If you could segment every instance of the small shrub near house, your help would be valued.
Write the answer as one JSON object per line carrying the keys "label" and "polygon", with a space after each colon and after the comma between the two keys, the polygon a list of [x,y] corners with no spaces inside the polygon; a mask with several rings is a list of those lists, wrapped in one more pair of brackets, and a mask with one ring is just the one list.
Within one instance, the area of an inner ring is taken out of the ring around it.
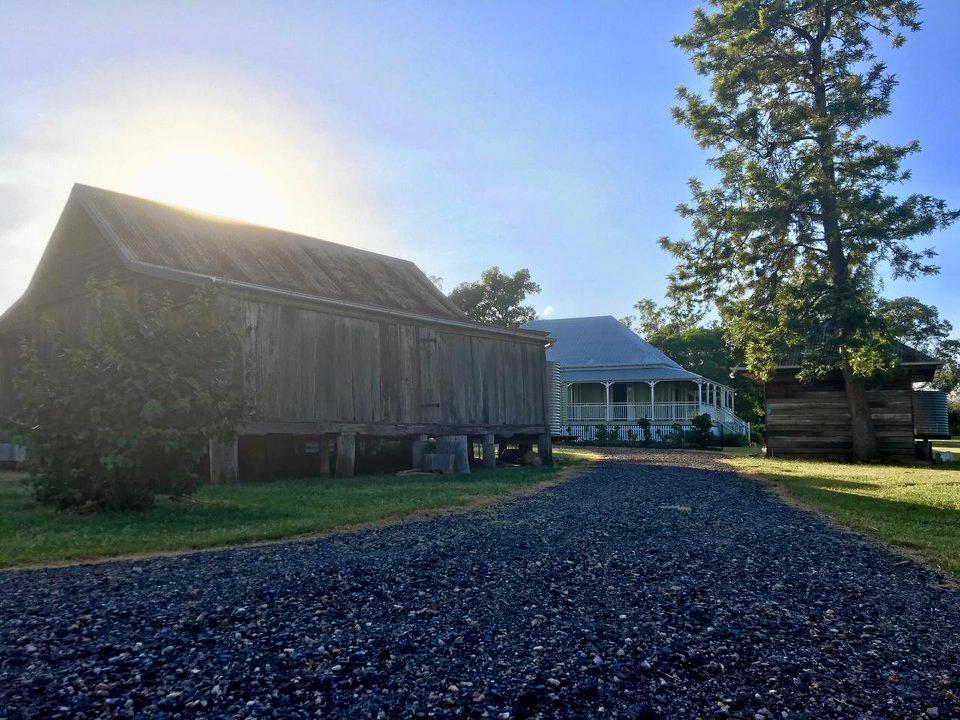
{"label": "small shrub near house", "polygon": [[711,443],[711,434],[713,423],[709,414],[703,413],[692,418],[690,434],[692,442],[698,447],[705,448]]}
{"label": "small shrub near house", "polygon": [[719,439],[722,445],[728,447],[744,447],[750,444],[747,436],[741,433],[732,433],[724,432]]}
{"label": "small shrub near house", "polygon": [[652,439],[651,426],[651,421],[647,418],[640,418],[637,423],[640,434],[640,439],[643,444],[646,445],[650,443]]}
{"label": "small shrub near house", "polygon": [[23,342],[23,365],[14,382],[23,409],[15,420],[16,431],[28,447],[28,472],[37,500],[60,508],[137,510],[149,507],[156,492],[185,495],[193,491],[198,478],[196,468],[209,438],[229,434],[241,424],[249,411],[243,395],[239,332],[221,321],[213,293],[198,290],[185,301],[176,301],[170,296],[141,293],[135,302],[116,281],[91,281],[85,301],[95,302],[97,320],[92,327],[64,329],[47,320],[37,336]]}

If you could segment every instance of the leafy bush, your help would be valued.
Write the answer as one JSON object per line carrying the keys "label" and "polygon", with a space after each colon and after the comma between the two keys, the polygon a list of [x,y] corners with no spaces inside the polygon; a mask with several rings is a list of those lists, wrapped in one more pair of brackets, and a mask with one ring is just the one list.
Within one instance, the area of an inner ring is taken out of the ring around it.
{"label": "leafy bush", "polygon": [[608,435],[608,427],[604,424],[595,425],[595,432],[594,439],[597,444],[601,445],[612,439],[610,435]]}
{"label": "leafy bush", "polygon": [[678,447],[683,445],[685,440],[685,434],[683,426],[677,422],[671,424],[670,442]]}
{"label": "leafy bush", "polygon": [[722,442],[723,446],[738,447],[748,446],[749,442],[748,438],[743,433],[730,433],[724,432],[722,436]]}
{"label": "leafy bush", "polygon": [[648,444],[651,440],[651,421],[647,418],[641,418],[637,420],[637,424],[640,430],[640,439],[644,444]]}
{"label": "leafy bush", "polygon": [[239,332],[222,322],[213,293],[198,290],[185,301],[176,302],[171,296],[142,292],[136,301],[115,280],[91,281],[81,302],[94,304],[96,320],[89,327],[71,328],[68,335],[51,320],[44,321],[38,335],[22,342],[22,365],[14,381],[22,409],[14,423],[28,446],[28,473],[38,500],[62,508],[137,510],[147,508],[158,490],[181,496],[192,492],[197,479],[195,470],[208,438],[231,435],[247,416],[248,406],[244,396]]}
{"label": "leafy bush", "polygon": [[690,432],[692,442],[697,446],[703,448],[709,445],[711,438],[713,423],[709,414],[704,413],[695,416],[691,421],[692,428]]}

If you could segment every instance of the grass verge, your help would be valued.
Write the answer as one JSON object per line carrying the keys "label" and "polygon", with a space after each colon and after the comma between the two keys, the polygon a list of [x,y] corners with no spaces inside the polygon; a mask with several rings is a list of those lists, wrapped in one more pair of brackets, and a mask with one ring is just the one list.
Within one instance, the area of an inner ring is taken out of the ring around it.
{"label": "grass verge", "polygon": [[757,456],[761,453],[761,447],[755,444],[749,444],[751,445],[739,446],[724,446],[720,452],[737,457],[748,457]]}
{"label": "grass verge", "polygon": [[593,455],[588,451],[556,450],[554,467],[501,468],[477,471],[470,475],[436,476],[365,476],[342,480],[328,479],[285,480],[271,483],[202,487],[191,499],[177,502],[161,495],[152,509],[143,513],[102,513],[83,515],[58,512],[34,503],[29,489],[21,480],[0,480],[0,568],[220,547],[321,533],[479,505],[533,490],[557,480],[566,470],[591,461]]}
{"label": "grass verge", "polygon": [[726,460],[740,471],[771,480],[803,505],[819,511],[841,524],[875,537],[907,551],[917,558],[953,574],[960,574],[960,472],[952,466],[930,467],[888,466],[736,457]]}

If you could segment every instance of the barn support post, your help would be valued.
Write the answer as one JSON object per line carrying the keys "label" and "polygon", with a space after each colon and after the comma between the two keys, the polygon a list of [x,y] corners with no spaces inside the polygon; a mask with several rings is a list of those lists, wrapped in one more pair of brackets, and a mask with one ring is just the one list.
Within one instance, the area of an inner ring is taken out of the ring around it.
{"label": "barn support post", "polygon": [[320,455],[319,462],[319,471],[321,475],[330,475],[330,440],[328,436],[322,435],[319,440],[319,451]]}
{"label": "barn support post", "polygon": [[552,446],[552,439],[550,433],[545,433],[538,436],[537,445],[537,452],[543,465],[553,465]]}
{"label": "barn support post", "polygon": [[335,475],[338,478],[346,478],[353,477],[355,473],[356,447],[356,433],[348,432],[341,432],[336,437],[336,452]]}
{"label": "barn support post", "polygon": [[494,433],[484,434],[482,440],[482,463],[484,468],[495,468],[496,466],[497,459],[495,451],[495,437]]}
{"label": "barn support post", "polygon": [[468,474],[470,473],[470,465],[468,451],[468,440],[466,435],[450,435],[437,438],[437,451],[440,453],[449,453],[454,455],[454,472]]}
{"label": "barn support post", "polygon": [[210,484],[236,484],[239,480],[238,441],[237,435],[227,439],[213,438],[208,441],[209,464],[210,470]]}
{"label": "barn support post", "polygon": [[424,459],[428,446],[428,435],[421,434],[416,436],[411,445],[411,465],[413,469],[424,469]]}

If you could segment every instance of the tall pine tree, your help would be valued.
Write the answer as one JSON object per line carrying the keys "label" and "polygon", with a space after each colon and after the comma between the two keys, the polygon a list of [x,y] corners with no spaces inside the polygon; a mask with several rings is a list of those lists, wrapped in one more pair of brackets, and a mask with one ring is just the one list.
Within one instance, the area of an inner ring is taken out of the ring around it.
{"label": "tall pine tree", "polygon": [[878,310],[881,274],[911,279],[937,273],[933,250],[914,247],[912,240],[950,225],[959,216],[941,200],[922,194],[900,195],[891,187],[910,179],[903,160],[920,149],[916,142],[898,146],[877,141],[865,133],[870,122],[888,115],[896,79],[874,52],[874,43],[887,38],[895,48],[905,43],[905,33],[920,30],[919,5],[912,0],[711,0],[707,8],[696,10],[693,29],[673,41],[690,56],[697,72],[710,80],[708,98],[681,87],[675,120],[689,128],[701,147],[716,152],[709,162],[720,179],[711,187],[696,179],[690,182],[692,199],[678,210],[693,226],[690,240],[661,239],[661,244],[678,258],[669,293],[676,302],[694,305],[714,303],[751,369],[763,378],[770,373],[779,354],[789,348],[801,350],[803,378],[834,370],[842,372],[849,406],[855,458],[866,461],[877,454],[864,379],[895,364],[894,341]]}

